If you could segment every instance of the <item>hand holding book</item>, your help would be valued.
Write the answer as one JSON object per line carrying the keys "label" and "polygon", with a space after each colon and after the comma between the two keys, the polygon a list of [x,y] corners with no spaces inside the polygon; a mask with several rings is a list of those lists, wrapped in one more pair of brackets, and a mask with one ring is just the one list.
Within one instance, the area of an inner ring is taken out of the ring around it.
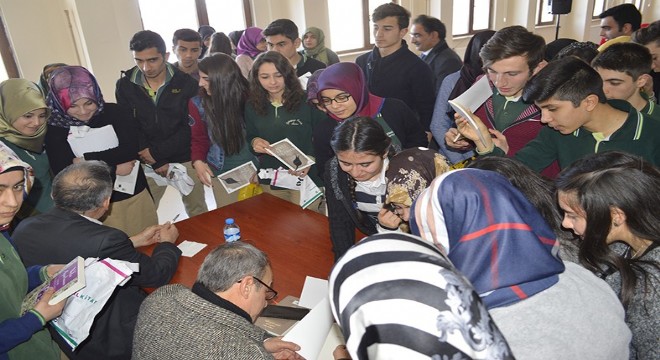
{"label": "hand holding book", "polygon": [[42,295],[38,302],[37,302],[33,308],[36,311],[43,317],[45,322],[47,322],[57,317],[62,313],[63,309],[66,304],[66,301],[61,301],[53,305],[50,305],[49,302],[54,295],[56,289],[52,288],[48,288]]}
{"label": "hand holding book", "polygon": [[461,136],[471,140],[475,144],[477,153],[483,154],[492,152],[493,148],[496,146],[503,150],[506,154],[508,151],[508,143],[505,136],[500,131],[487,128],[480,118],[467,111],[465,115],[471,117],[468,119],[458,113],[455,114],[455,117],[458,131]]}

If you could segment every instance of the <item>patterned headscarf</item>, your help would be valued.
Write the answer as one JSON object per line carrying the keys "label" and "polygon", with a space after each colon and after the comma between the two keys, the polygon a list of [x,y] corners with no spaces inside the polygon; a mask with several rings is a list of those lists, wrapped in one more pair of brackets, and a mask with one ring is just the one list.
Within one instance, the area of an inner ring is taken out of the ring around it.
{"label": "patterned headscarf", "polygon": [[434,178],[450,169],[446,159],[440,154],[430,149],[420,147],[403,150],[390,159],[389,165],[386,171],[387,185],[387,192],[386,203],[395,203],[411,207],[414,200],[427,188]]}
{"label": "patterned headscarf", "polygon": [[470,280],[488,308],[504,306],[523,300],[556,284],[560,273],[564,272],[564,265],[558,256],[559,244],[553,231],[531,203],[504,176],[491,171],[476,169],[462,169],[440,175],[416,200],[410,218],[411,232],[434,244],[448,255],[453,264]]}
{"label": "patterned headscarf", "polygon": [[[350,116],[365,116],[373,118],[380,112],[384,99],[369,93],[365,80],[364,73],[356,63],[340,62],[327,67],[320,76],[318,82],[318,94],[319,102],[323,90],[333,89],[343,91],[351,95],[357,106],[357,111]],[[328,116],[338,121],[342,121],[346,119],[340,119],[330,112],[328,112]]]}
{"label": "patterned headscarf", "polygon": [[46,116],[49,116],[50,112],[39,87],[33,82],[23,79],[9,79],[0,83],[0,137],[4,138],[8,141],[24,149],[40,154],[43,150],[43,145],[47,127],[45,122],[34,135],[27,136],[18,131],[13,125],[15,121],[26,113],[39,109],[46,109]]}
{"label": "patterned headscarf", "polygon": [[239,56],[245,54],[253,58],[263,52],[261,50],[257,49],[257,45],[265,38],[262,34],[263,30],[257,27],[248,27],[241,36],[236,47],[236,51]]}
{"label": "patterned headscarf", "polygon": [[322,62],[327,65],[329,61],[327,54],[326,49],[324,42],[325,38],[324,34],[322,30],[316,27],[308,27],[303,34],[303,38],[307,33],[312,33],[317,40],[317,46],[313,48],[305,48],[303,40],[304,54]]}
{"label": "patterned headscarf", "polygon": [[512,359],[513,355],[504,337],[492,320],[471,284],[438,249],[415,236],[401,233],[384,233],[365,238],[350,249],[335,265],[329,278],[329,296],[333,316],[341,326],[347,348],[353,359],[422,359]]}
{"label": "patterned headscarf", "polygon": [[[34,178],[31,166],[25,162],[24,162],[4,143],[0,142],[0,174],[4,173],[10,170],[14,170],[19,169],[23,170],[24,176],[24,183],[23,188],[24,198],[26,197],[33,183]],[[10,224],[0,224],[0,231],[6,231],[9,227]]]}
{"label": "patterned headscarf", "polygon": [[95,116],[99,114],[103,111],[104,103],[100,88],[94,76],[86,69],[80,66],[65,66],[54,71],[50,79],[49,84],[50,89],[47,97],[48,105],[52,109],[52,114],[48,121],[49,125],[67,128],[71,126],[80,126],[88,124],[86,122],[78,120],[67,114],[71,104],[83,98],[88,98],[97,104],[98,108],[94,115]]}

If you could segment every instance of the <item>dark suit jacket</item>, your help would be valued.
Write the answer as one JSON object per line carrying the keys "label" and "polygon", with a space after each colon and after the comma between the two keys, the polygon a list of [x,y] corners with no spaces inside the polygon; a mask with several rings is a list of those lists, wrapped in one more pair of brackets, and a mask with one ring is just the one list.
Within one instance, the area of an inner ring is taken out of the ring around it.
{"label": "dark suit jacket", "polygon": [[423,61],[429,65],[434,75],[434,82],[435,94],[437,95],[442,82],[446,76],[455,72],[461,69],[463,63],[459,56],[455,52],[454,50],[450,49],[445,41],[442,41],[433,48],[423,60]]}
{"label": "dark suit jacket", "polygon": [[150,257],[137,251],[127,235],[119,230],[95,223],[75,213],[57,208],[53,208],[48,212],[23,220],[12,235],[23,261],[27,266],[35,264],[65,264],[77,256],[107,258],[139,263],[140,273],[134,273],[129,283],[117,289],[96,319],[88,338],[72,353],[58,335],[54,338],[71,359],[129,359],[131,355],[133,332],[140,305],[146,296],[140,287],[157,287],[168,283],[176,270],[181,252],[174,244],[166,243],[158,244]]}

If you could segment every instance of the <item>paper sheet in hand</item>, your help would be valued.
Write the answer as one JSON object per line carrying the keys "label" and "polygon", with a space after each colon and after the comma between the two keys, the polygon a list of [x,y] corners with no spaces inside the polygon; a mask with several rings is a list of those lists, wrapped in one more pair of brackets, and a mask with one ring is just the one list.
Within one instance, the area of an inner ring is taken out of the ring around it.
{"label": "paper sheet in hand", "polygon": [[118,147],[120,143],[112,125],[107,125],[100,128],[91,128],[87,126],[70,126],[69,133],[67,140],[73,152],[76,157],[82,157],[85,153],[98,152]]}
{"label": "paper sheet in hand", "polygon": [[319,302],[328,296],[328,280],[307,276],[304,284],[299,303],[298,305],[306,308],[311,309],[315,307]]}
{"label": "paper sheet in hand", "polygon": [[299,345],[302,349],[297,352],[306,359],[317,359],[322,348],[325,342],[333,322],[328,297],[326,296],[311,310],[309,314],[296,324],[283,338],[283,340],[293,342]]}
{"label": "paper sheet in hand", "polygon": [[223,173],[217,176],[217,177],[224,188],[228,193],[232,193],[248,185],[253,175],[258,171],[252,162],[248,162],[228,171]]}
{"label": "paper sheet in hand", "polygon": [[478,128],[472,117],[468,115],[467,110],[472,113],[478,109],[493,93],[489,83],[487,76],[484,76],[474,84],[466,91],[457,98],[448,101],[452,108],[463,117],[467,119],[470,124],[477,132],[481,141],[485,146],[485,135],[491,136],[488,134],[482,134]]}
{"label": "paper sheet in hand", "polygon": [[278,159],[290,169],[296,171],[304,169],[313,165],[315,162],[301,151],[287,138],[284,139],[272,144],[265,150]]}
{"label": "paper sheet in hand", "polygon": [[133,195],[135,191],[136,181],[137,181],[138,169],[141,165],[135,159],[133,168],[131,172],[127,175],[116,175],[116,179],[115,181],[113,190]]}
{"label": "paper sheet in hand", "polygon": [[182,256],[191,257],[195,255],[200,251],[207,246],[207,244],[199,243],[191,241],[185,240],[183,242],[178,245],[178,247],[182,252]]}

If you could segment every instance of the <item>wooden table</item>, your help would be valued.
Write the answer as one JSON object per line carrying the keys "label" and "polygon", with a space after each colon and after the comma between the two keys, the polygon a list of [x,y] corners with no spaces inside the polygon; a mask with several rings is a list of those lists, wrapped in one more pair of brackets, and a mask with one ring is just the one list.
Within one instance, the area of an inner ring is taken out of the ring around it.
{"label": "wooden table", "polygon": [[[283,200],[266,193],[175,223],[180,234],[177,244],[185,240],[205,243],[209,245],[192,258],[182,256],[171,283],[181,283],[190,288],[197,277],[197,273],[206,255],[217,246],[224,243],[223,229],[225,219],[232,217],[240,227],[242,241],[247,241],[266,253],[269,257],[274,275],[273,287],[279,294],[277,298],[281,299],[288,295],[299,297],[307,275],[327,279],[333,264],[333,256],[329,234],[328,221],[326,217]],[[151,253],[153,246],[143,249],[147,253]]]}

